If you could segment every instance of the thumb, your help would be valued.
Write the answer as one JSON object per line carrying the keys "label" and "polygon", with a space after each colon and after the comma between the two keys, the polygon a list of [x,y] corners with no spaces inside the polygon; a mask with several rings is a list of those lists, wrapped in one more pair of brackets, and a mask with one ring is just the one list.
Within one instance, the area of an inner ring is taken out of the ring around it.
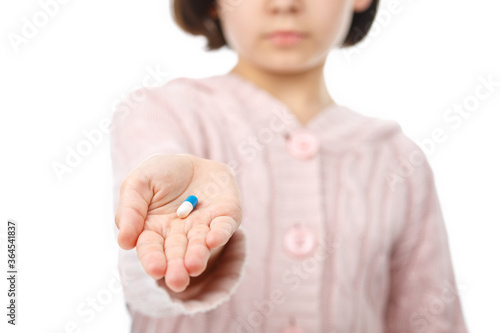
{"label": "thumb", "polygon": [[149,204],[151,201],[153,193],[149,185],[149,181],[143,173],[137,172],[131,172],[121,184],[119,200],[115,218],[115,224],[119,230],[118,239],[119,246],[125,250],[129,250],[135,247],[137,242],[138,237],[144,228],[144,222],[146,218]]}

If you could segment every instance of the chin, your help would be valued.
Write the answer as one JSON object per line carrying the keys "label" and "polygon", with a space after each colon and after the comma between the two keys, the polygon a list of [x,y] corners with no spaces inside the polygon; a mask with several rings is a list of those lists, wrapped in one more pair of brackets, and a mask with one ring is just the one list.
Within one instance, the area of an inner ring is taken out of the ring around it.
{"label": "chin", "polygon": [[320,64],[314,64],[311,58],[301,56],[293,55],[284,55],[269,55],[258,61],[260,66],[268,71],[273,72],[285,74],[286,73],[297,73],[305,71],[319,65]]}

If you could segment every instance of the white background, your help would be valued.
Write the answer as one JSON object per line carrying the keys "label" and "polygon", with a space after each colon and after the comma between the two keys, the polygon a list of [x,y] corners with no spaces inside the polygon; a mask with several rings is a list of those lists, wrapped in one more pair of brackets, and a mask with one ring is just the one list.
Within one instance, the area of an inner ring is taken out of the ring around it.
{"label": "white background", "polygon": [[[53,162],[64,163],[68,147],[74,148],[85,139],[83,132],[97,129],[101,121],[111,118],[115,102],[141,84],[149,68],[158,68],[174,77],[203,77],[225,73],[235,64],[236,56],[227,49],[209,53],[204,51],[205,39],[186,35],[173,24],[167,0],[117,1],[69,1],[31,38],[16,51],[7,37],[9,33],[21,34],[24,17],[31,21],[42,10],[38,1],[1,1],[0,8],[0,112],[1,176],[0,191],[0,257],[1,277],[6,275],[6,245],[5,234],[8,218],[18,222],[18,327],[6,325],[7,284],[5,278],[0,278],[1,332],[63,332],[68,323],[75,322],[83,332],[127,332],[130,324],[121,292],[111,292],[116,285],[117,244],[114,239],[109,134],[69,173],[59,181],[52,167]],[[469,332],[500,332],[500,283],[499,200],[500,86],[454,129],[442,119],[446,110],[471,98],[482,77],[500,81],[499,2],[490,0],[459,1],[447,0],[400,0],[397,14],[389,11],[390,0],[382,1],[375,25],[367,39],[349,53],[337,50],[330,54],[325,70],[329,90],[336,101],[367,115],[396,120],[410,137],[420,144],[437,128],[444,129],[448,140],[437,144],[428,156],[433,169],[448,232],[455,271]],[[89,311],[88,298],[112,296],[93,316],[79,314],[79,308]]]}

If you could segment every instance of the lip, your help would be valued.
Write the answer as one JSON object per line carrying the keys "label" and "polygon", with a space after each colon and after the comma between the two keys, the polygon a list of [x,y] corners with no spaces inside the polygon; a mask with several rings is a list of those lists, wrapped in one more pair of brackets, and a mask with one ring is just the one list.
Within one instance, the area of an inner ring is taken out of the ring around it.
{"label": "lip", "polygon": [[298,31],[288,30],[278,30],[280,31],[275,31],[266,35],[266,38],[272,43],[277,46],[292,46],[297,44],[305,38],[306,34]]}

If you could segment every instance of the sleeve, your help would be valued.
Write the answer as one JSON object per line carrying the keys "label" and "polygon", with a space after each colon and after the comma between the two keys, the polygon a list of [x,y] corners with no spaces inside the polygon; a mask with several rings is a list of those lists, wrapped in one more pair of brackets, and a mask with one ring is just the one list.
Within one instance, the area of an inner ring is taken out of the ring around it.
{"label": "sleeve", "polygon": [[464,319],[459,295],[452,266],[447,233],[437,193],[433,172],[423,150],[416,144],[405,136],[406,147],[410,147],[402,157],[413,162],[412,166],[407,168],[405,174],[406,194],[405,199],[407,206],[405,223],[393,244],[391,256],[390,277],[390,291],[386,311],[386,333],[415,332],[438,333],[467,333],[467,328]]}
{"label": "sleeve", "polygon": [[[134,90],[114,111],[110,126],[110,150],[113,178],[113,196],[114,214],[117,208],[121,184],[126,175],[143,160],[152,154],[161,153],[171,154],[188,153],[202,157],[199,140],[192,140],[195,136],[188,135],[190,128],[196,129],[195,118],[193,108],[179,100],[178,94],[174,89],[142,88],[140,92]],[[217,259],[215,268],[208,274],[202,274],[203,278],[196,286],[181,293],[172,292],[145,273],[137,256],[136,248],[127,251],[119,248],[118,261],[118,269],[128,310],[135,311],[153,317],[173,316],[207,311],[213,309],[223,302],[229,299],[240,282],[246,259],[246,234],[241,226],[232,236]],[[119,229],[113,223],[116,241]]]}

